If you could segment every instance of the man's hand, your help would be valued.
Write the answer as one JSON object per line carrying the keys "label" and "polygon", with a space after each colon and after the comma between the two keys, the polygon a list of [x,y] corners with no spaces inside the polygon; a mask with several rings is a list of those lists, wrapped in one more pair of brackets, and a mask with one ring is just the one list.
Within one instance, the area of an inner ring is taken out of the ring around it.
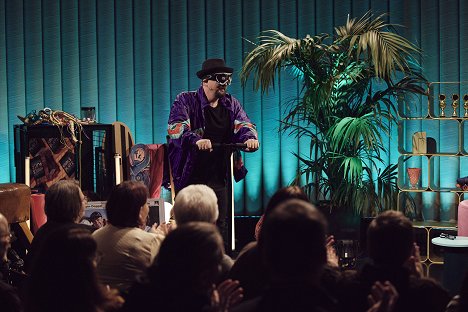
{"label": "man's hand", "polygon": [[196,144],[199,150],[204,151],[209,151],[211,152],[213,150],[211,142],[209,139],[201,139],[197,141]]}
{"label": "man's hand", "polygon": [[254,139],[249,139],[243,143],[246,144],[246,148],[245,151],[254,151],[258,149],[259,147],[259,141]]}

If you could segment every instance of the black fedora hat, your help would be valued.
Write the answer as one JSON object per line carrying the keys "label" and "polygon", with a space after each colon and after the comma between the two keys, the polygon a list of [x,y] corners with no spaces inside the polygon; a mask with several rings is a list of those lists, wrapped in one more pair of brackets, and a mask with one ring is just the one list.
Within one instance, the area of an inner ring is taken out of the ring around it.
{"label": "black fedora hat", "polygon": [[222,59],[208,59],[204,61],[202,65],[202,69],[196,73],[198,78],[202,79],[208,75],[210,74],[217,73],[233,73],[233,68],[227,67],[224,60]]}

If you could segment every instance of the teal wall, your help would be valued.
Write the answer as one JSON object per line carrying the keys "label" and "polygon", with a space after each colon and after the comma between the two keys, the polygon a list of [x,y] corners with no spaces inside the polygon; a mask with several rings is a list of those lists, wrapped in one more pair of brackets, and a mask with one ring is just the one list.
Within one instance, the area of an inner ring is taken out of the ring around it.
{"label": "teal wall", "polygon": [[[297,0],[94,0],[0,0],[0,182],[15,181],[15,171],[13,155],[13,125],[19,122],[16,116],[45,107],[62,110],[79,115],[80,106],[96,106],[99,122],[108,123],[118,120],[128,124],[137,143],[164,142],[168,115],[171,103],[180,91],[198,88],[199,82],[195,75],[204,59],[210,57],[223,57],[238,74],[244,57],[252,46],[242,38],[254,41],[261,30],[277,29],[292,37],[333,31],[333,26],[345,24],[347,15],[360,16],[370,9],[378,13],[389,12],[389,21],[406,26],[401,32],[424,49],[425,57],[422,62],[426,76],[431,80],[461,80],[468,71],[468,24],[468,4],[462,0],[385,1]],[[253,91],[250,83],[245,89],[240,86],[239,79],[235,79],[229,91],[240,99],[251,119],[257,123],[262,147],[257,153],[245,155],[245,163],[249,170],[246,180],[235,185],[237,214],[256,214],[276,189],[292,181],[299,164],[291,152],[308,152],[307,143],[277,132],[280,117],[288,101],[297,94],[298,84],[285,73],[275,91],[263,96]],[[385,143],[390,148],[389,161],[396,162],[398,158],[397,134],[395,130]]]}

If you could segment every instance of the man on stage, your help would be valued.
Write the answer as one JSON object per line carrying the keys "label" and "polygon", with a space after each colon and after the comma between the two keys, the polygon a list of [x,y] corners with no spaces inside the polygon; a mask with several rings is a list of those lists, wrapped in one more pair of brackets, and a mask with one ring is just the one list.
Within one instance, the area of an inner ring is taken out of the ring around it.
{"label": "man on stage", "polygon": [[171,109],[168,123],[169,145],[169,155],[176,193],[189,184],[206,184],[214,190],[218,199],[219,216],[217,224],[226,243],[228,243],[227,223],[228,197],[231,148],[215,147],[213,143],[219,144],[228,143],[242,143],[246,145],[245,151],[254,151],[258,149],[259,145],[256,127],[249,119],[238,100],[226,92],[227,87],[231,83],[233,68],[227,67],[223,59],[208,59],[203,62],[202,69],[196,73],[201,80],[201,85],[198,90],[180,93],[176,98]]}

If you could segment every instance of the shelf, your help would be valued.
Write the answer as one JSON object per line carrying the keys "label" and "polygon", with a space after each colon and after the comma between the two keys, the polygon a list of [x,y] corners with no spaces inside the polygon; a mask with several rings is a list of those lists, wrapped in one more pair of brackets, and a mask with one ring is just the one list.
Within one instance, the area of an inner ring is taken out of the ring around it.
{"label": "shelf", "polygon": [[[468,155],[468,81],[460,82],[433,82],[427,84],[427,98],[419,96],[400,99],[398,103],[398,149],[400,153],[398,161],[398,180],[397,184],[400,191],[398,195],[398,209],[403,211],[417,220],[442,220],[442,222],[433,221],[415,222],[415,227],[424,227],[428,232],[433,228],[439,228],[456,229],[457,222],[458,206],[468,192],[456,187],[456,180],[460,177],[468,176]],[[416,188],[410,187],[410,174],[414,184],[418,180]],[[425,153],[415,153],[421,151]]]}
{"label": "shelf", "polygon": [[431,154],[423,153],[414,153],[406,152],[404,153],[400,153],[401,156],[411,157],[416,156],[425,156],[428,158],[435,156],[444,156],[444,157],[448,156],[452,156],[456,157],[461,156],[465,156],[465,154],[459,153],[435,153]]}
{"label": "shelf", "polygon": [[[421,248],[422,260],[430,264],[443,262],[443,249],[431,243],[431,239],[445,233],[456,235],[457,229],[458,206],[468,192],[456,187],[456,179],[468,175],[468,149],[468,122],[468,81],[462,82],[433,82],[428,84],[426,104],[422,97],[411,98],[420,102],[398,102],[398,109],[399,120],[398,125],[398,148],[400,155],[398,162],[398,209],[417,220],[432,220],[430,221],[413,221],[415,236]],[[417,188],[411,188],[409,182],[409,174],[413,179],[414,183],[420,169],[420,174]],[[426,153],[413,153],[413,151],[423,151]],[[413,135],[416,148],[413,150]],[[426,132],[415,135],[416,132]],[[416,168],[409,171],[408,168]]]}
{"label": "shelf", "polygon": [[[442,119],[441,114],[440,101],[440,95],[445,95],[445,104],[446,106],[444,111],[446,116],[445,118],[461,119],[465,119],[464,115],[466,111],[463,106],[463,98],[468,89],[468,81],[462,81],[460,82],[435,82],[429,83],[428,88],[428,100],[429,118],[435,118]],[[454,110],[452,106],[453,101],[453,95],[458,95],[458,104],[455,109],[456,117],[452,117]]]}
{"label": "shelf", "polygon": [[[429,146],[429,138],[432,138],[435,145],[428,155],[436,154],[445,155],[459,155],[465,150],[463,147],[463,142],[465,123],[457,119],[437,119],[430,118],[426,119],[408,119],[400,120],[398,124],[398,147],[400,154],[410,155],[413,154],[413,136],[418,132],[425,132],[426,138],[428,138],[426,142]],[[466,127],[467,136],[468,138],[468,125]]]}
{"label": "shelf", "polygon": [[421,192],[428,192],[433,191],[428,188],[416,187],[418,188],[412,188],[408,185],[405,185],[401,187],[400,188],[401,191],[410,192],[416,192],[414,193]]}
{"label": "shelf", "polygon": [[422,192],[433,192],[456,193],[456,194],[463,193],[468,193],[468,191],[464,191],[459,188],[434,188],[434,189],[427,187],[429,188],[412,188],[408,185],[404,185],[406,186],[400,187],[401,192],[402,191],[409,192],[415,192],[413,193]]}
{"label": "shelf", "polygon": [[419,117],[405,117],[399,116],[399,119],[404,121],[411,120],[417,121],[430,120],[444,121],[451,120],[457,121],[459,122],[468,120],[468,117],[463,116],[451,117],[436,117],[438,116],[434,117],[429,115],[425,116]]}
{"label": "shelf", "polygon": [[414,221],[413,223],[413,227],[421,228],[425,228],[444,229],[457,229],[457,224],[452,222],[429,221]]}

